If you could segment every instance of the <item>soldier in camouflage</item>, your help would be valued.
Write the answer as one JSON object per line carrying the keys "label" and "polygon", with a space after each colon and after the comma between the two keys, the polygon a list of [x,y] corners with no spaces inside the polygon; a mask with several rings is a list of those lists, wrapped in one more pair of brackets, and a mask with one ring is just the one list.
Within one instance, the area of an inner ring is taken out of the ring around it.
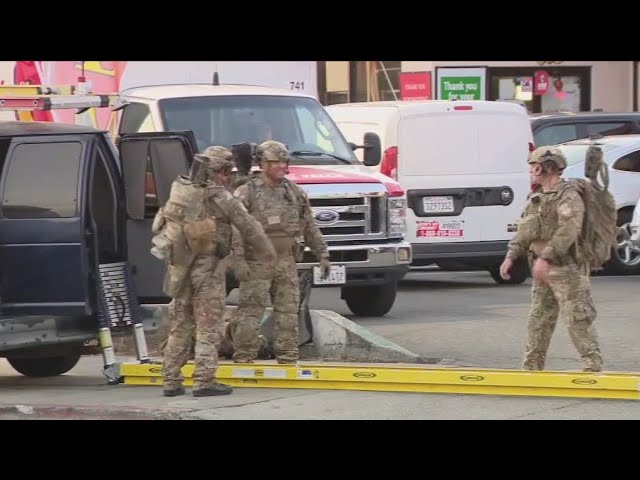
{"label": "soldier in camouflage", "polygon": [[184,395],[182,368],[187,362],[195,337],[195,351],[192,394],[197,397],[230,394],[231,388],[216,381],[218,362],[218,349],[221,341],[226,293],[225,260],[231,249],[232,226],[236,228],[253,251],[267,273],[274,267],[275,253],[262,227],[227,189],[230,174],[233,166],[231,152],[223,147],[210,147],[202,154],[196,154],[189,177],[180,176],[173,182],[170,197],[154,221],[154,249],[163,243],[156,240],[163,235],[171,241],[167,254],[155,254],[166,261],[165,292],[174,298],[169,307],[170,330],[163,361],[164,396]]}
{"label": "soldier in camouflage", "polygon": [[584,364],[584,371],[597,372],[602,371],[602,361],[597,334],[594,324],[597,314],[590,288],[590,267],[582,255],[579,239],[584,219],[585,205],[581,196],[575,189],[567,188],[568,182],[560,177],[567,164],[565,156],[558,148],[545,146],[537,148],[528,159],[531,181],[540,187],[530,194],[516,233],[509,244],[508,252],[500,270],[501,277],[509,279],[509,272],[518,258],[528,256],[533,278],[532,301],[527,328],[528,338],[523,368],[529,370],[543,370],[552,335],[558,318],[568,327],[570,337]]}
{"label": "soldier in camouflage", "polygon": [[301,238],[320,262],[323,277],[328,276],[331,267],[327,245],[313,219],[308,197],[300,187],[285,178],[288,169],[289,155],[286,145],[271,139],[259,145],[255,155],[261,166],[262,172],[260,176],[252,178],[236,190],[235,195],[241,200],[248,210],[262,225],[276,251],[278,258],[274,274],[266,270],[251,245],[235,243],[236,266],[235,273],[239,283],[239,304],[230,328],[234,351],[233,360],[240,363],[254,361],[258,355],[260,322],[263,317],[269,296],[274,310],[274,353],[279,363],[294,363],[299,359],[298,342],[298,314],[300,299],[298,275],[296,263],[302,260]]}

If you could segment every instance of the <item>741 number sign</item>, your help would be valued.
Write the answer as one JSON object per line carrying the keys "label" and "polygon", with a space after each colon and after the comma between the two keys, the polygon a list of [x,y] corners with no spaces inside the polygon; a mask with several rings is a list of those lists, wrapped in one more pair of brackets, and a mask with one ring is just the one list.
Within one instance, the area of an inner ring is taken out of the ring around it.
{"label": "741 number sign", "polygon": [[304,81],[300,81],[296,82],[294,81],[290,81],[292,82],[289,82],[291,91],[292,90],[304,90]]}

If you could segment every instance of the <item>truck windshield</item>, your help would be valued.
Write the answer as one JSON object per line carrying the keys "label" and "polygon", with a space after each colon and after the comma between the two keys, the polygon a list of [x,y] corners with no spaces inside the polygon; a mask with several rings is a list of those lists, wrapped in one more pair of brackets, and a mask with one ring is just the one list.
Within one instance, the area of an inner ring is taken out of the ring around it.
{"label": "truck windshield", "polygon": [[276,140],[286,144],[294,155],[293,164],[333,164],[358,163],[357,158],[337,127],[320,104],[313,98],[290,96],[235,95],[231,96],[213,96],[172,98],[159,101],[159,107],[165,130],[193,130],[200,152],[212,145],[222,145],[228,148],[235,144],[246,142],[260,143],[270,139]]}

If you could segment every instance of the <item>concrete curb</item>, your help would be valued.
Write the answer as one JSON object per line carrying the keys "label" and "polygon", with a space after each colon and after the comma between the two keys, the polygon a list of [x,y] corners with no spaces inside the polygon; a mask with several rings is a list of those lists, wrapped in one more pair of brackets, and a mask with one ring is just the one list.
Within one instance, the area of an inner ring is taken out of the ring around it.
{"label": "concrete curb", "polygon": [[311,320],[313,328],[313,348],[320,359],[327,361],[342,361],[368,363],[398,362],[403,363],[423,363],[422,359],[416,354],[384,338],[373,333],[336,312],[325,310],[311,310]]}
{"label": "concrete curb", "polygon": [[37,420],[58,419],[62,420],[77,419],[86,420],[90,419],[101,420],[180,420],[185,418],[194,411],[189,409],[169,408],[137,408],[124,406],[120,407],[100,406],[79,406],[33,405],[17,405],[0,405],[0,419],[14,419],[19,420],[30,419]]}
{"label": "concrete curb", "polygon": [[[426,359],[368,330],[336,312],[325,310],[310,310],[313,332],[312,341],[300,347],[300,359],[347,362],[376,363],[439,363],[441,359]],[[166,305],[143,305],[142,309],[145,320],[145,330],[150,356],[157,356],[157,347],[166,332]],[[113,340],[117,355],[135,355],[135,348],[132,337],[124,336]],[[271,338],[272,322],[267,322],[272,308],[268,308],[265,314],[262,332],[267,338]],[[233,313],[236,306],[227,306],[224,319],[228,319]]]}

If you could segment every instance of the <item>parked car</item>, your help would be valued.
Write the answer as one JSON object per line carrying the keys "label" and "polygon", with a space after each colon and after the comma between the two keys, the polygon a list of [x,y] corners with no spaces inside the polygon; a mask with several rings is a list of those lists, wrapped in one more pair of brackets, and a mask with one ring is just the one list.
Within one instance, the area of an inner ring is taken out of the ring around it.
{"label": "parked car", "polygon": [[[557,145],[566,155],[568,166],[563,175],[567,178],[574,177],[584,177],[584,163],[586,151],[590,145],[598,145],[603,151],[605,160],[610,170],[610,189],[615,199],[618,210],[618,226],[624,226],[629,231],[628,225],[632,220],[640,195],[640,134],[629,134],[587,139],[581,139]],[[618,274],[640,274],[640,250],[630,248],[629,236],[622,236],[618,245],[612,255],[611,259],[605,266],[605,271]]]}
{"label": "parked car", "polygon": [[617,135],[640,134],[640,112],[616,113],[594,112],[582,112],[576,113],[566,112],[549,114],[529,114],[535,146],[559,144],[596,135],[608,136]]}
{"label": "parked car", "polygon": [[619,246],[624,252],[625,256],[630,257],[633,255],[640,260],[640,198],[635,206],[631,221],[629,224],[625,224],[621,230],[621,237],[619,240]]}

